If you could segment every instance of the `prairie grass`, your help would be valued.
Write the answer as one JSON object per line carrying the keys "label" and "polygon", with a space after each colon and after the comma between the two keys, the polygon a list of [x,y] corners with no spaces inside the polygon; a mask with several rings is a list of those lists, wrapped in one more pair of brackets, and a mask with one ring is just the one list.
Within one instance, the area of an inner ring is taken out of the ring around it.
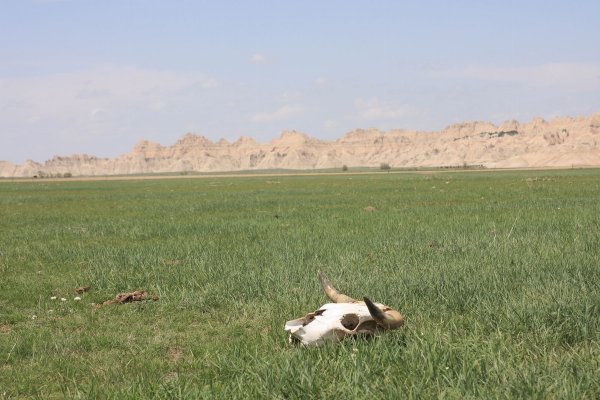
{"label": "prairie grass", "polygon": [[[600,389],[600,170],[489,172],[374,173],[370,175],[302,176],[106,181],[0,182],[0,398],[84,398],[125,399],[156,398],[427,398],[476,399],[487,398],[598,399]],[[317,349],[289,345],[283,326],[286,320],[297,318],[327,302],[315,276],[322,269],[339,290],[355,297],[367,296],[400,310],[408,319],[405,327],[370,340],[351,340]],[[92,305],[138,288],[161,297],[158,301],[105,306],[93,312]],[[92,289],[76,302],[74,288],[89,284]]]}

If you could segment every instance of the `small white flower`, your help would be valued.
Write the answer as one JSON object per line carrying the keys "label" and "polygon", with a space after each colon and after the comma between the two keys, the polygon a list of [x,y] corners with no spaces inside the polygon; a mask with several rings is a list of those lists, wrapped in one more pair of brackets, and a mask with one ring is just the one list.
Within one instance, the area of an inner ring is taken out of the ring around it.
{"label": "small white flower", "polygon": [[60,300],[64,302],[68,299],[65,298],[61,298]]}
{"label": "small white flower", "polygon": [[55,311],[53,309],[49,309],[48,312],[48,313],[52,313]]}
{"label": "small white flower", "polygon": [[57,296],[51,296],[50,299],[52,300],[56,300],[57,298]]}
{"label": "small white flower", "polygon": [[77,301],[81,300],[81,297],[78,296],[73,298],[75,299],[73,300]]}
{"label": "small white flower", "polygon": [[32,315],[31,319],[34,320],[38,317],[36,315]]}

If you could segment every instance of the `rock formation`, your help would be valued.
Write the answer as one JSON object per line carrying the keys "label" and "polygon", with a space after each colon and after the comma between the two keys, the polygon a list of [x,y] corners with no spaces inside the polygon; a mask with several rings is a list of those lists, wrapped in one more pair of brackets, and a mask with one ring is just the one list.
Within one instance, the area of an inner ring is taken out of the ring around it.
{"label": "rock formation", "polygon": [[493,168],[600,166],[600,111],[587,117],[562,117],[547,121],[538,118],[524,124],[512,120],[499,125],[479,121],[451,125],[440,132],[421,132],[402,130],[380,131],[376,129],[357,129],[334,141],[319,140],[294,131],[283,132],[281,136],[264,145],[244,136],[232,143],[223,139],[215,143],[204,137],[188,133],[170,147],[144,140],[140,141],[131,152],[112,158],[100,158],[87,155],[57,156],[43,163],[28,161],[20,166],[0,160],[0,177],[89,176],[135,174],[287,169],[300,170],[351,167],[378,167],[384,163],[394,167],[425,167],[478,166]]}

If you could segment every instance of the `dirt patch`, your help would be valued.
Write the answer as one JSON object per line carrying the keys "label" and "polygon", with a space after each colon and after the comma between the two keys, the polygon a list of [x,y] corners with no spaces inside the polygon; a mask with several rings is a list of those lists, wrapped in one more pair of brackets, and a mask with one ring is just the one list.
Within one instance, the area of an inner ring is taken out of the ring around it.
{"label": "dirt patch", "polygon": [[167,357],[169,361],[175,363],[179,361],[183,358],[184,351],[182,348],[178,347],[170,347],[167,352]]}
{"label": "dirt patch", "polygon": [[4,324],[0,324],[0,334],[8,335],[12,332],[12,328],[10,325]]}
{"label": "dirt patch", "polygon": [[165,264],[165,265],[173,267],[176,266],[183,264],[183,260],[177,259],[165,259],[161,261]]}
{"label": "dirt patch", "polygon": [[269,328],[268,326],[264,328],[261,331],[262,334],[265,335],[271,333],[272,330],[270,326]]}
{"label": "dirt patch", "polygon": [[370,205],[364,208],[364,211],[368,212],[372,212],[376,211],[376,208]]}
{"label": "dirt patch", "polygon": [[177,372],[172,371],[165,374],[164,379],[164,380],[166,383],[170,383],[178,380],[179,377]]}

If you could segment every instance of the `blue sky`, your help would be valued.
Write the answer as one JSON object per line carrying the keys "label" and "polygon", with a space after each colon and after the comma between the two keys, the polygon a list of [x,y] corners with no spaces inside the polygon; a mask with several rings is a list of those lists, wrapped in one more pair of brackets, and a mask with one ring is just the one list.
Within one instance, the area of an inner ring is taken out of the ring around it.
{"label": "blue sky", "polygon": [[535,116],[587,115],[600,109],[600,1],[339,1],[335,0],[303,1],[0,0],[0,159],[20,163],[28,159],[43,161],[53,156],[83,153],[112,157],[129,151],[142,137],[170,146],[187,131],[201,134],[213,140],[250,136],[263,143],[279,136],[283,130],[297,130],[322,139],[335,139],[356,128],[439,130],[452,123],[470,120],[484,120],[496,123],[515,118],[525,122]]}

